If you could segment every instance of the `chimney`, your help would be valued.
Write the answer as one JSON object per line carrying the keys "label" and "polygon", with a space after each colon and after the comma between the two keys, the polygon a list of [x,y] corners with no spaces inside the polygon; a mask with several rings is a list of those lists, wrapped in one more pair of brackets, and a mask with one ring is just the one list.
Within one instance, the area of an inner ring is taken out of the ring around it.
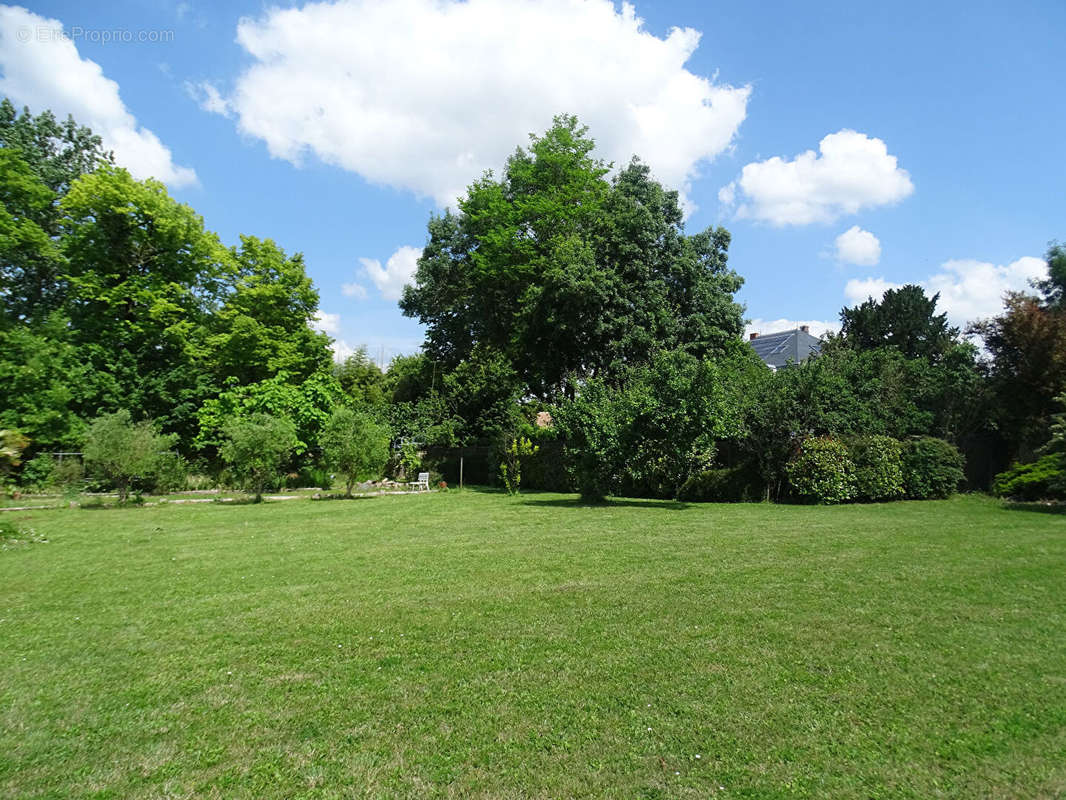
{"label": "chimney", "polygon": [[755,332],[751,332],[749,335],[749,341],[753,341],[758,338],[759,334],[759,333]]}
{"label": "chimney", "polygon": [[800,331],[804,332],[805,333],[809,333],[809,325],[800,325],[799,327]]}

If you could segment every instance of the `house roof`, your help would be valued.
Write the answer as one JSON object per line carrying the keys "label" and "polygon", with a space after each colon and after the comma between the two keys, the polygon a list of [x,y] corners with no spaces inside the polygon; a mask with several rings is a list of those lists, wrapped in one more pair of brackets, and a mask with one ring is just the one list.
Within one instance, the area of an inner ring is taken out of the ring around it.
{"label": "house roof", "polygon": [[776,369],[793,364],[802,363],[812,356],[820,353],[821,342],[818,338],[801,329],[759,335],[748,342],[761,359],[769,366]]}

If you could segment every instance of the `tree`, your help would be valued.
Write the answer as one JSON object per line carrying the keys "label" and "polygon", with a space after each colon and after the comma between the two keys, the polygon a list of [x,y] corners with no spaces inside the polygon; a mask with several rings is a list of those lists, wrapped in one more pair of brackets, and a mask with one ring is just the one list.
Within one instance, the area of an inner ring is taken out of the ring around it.
{"label": "tree", "polygon": [[83,459],[88,469],[112,482],[118,490],[120,503],[127,500],[131,483],[134,479],[150,477],[175,442],[176,436],[160,435],[151,419],[133,423],[129,410],[121,409],[116,412],[98,417],[89,426],[83,451]]}
{"label": "tree", "polygon": [[220,450],[221,459],[230,466],[242,487],[254,494],[255,502],[261,502],[264,488],[280,479],[282,469],[298,444],[295,427],[290,420],[261,413],[257,413],[245,418],[231,419],[224,427],[225,440]]}
{"label": "tree", "polygon": [[871,298],[856,307],[842,309],[840,316],[842,328],[839,338],[842,345],[859,350],[891,347],[909,358],[923,358],[936,362],[957,344],[959,330],[948,325],[946,313],[935,314],[939,293],[927,298],[921,286],[907,285],[897,289],[888,289],[880,301]]}
{"label": "tree", "polygon": [[[159,181],[135,181],[126,170],[104,167],[76,179],[63,200],[63,246],[69,290],[66,306],[74,343],[92,368],[115,378],[123,403],[159,421],[165,430],[179,434],[184,442],[193,439],[196,412],[204,399],[218,390],[202,364],[207,323],[224,290],[229,255],[214,234],[204,230],[203,220],[189,207],[173,200]],[[109,407],[104,397],[88,399],[89,408]]]}
{"label": "tree", "polygon": [[500,465],[500,475],[508,494],[513,495],[519,494],[521,482],[521,473],[522,459],[534,456],[539,452],[539,446],[534,444],[527,436],[514,437],[505,449],[504,457]]}
{"label": "tree", "polygon": [[1066,246],[1058,242],[1052,242],[1045,256],[1048,266],[1049,277],[1042,281],[1035,281],[1033,286],[1040,291],[1046,307],[1051,310],[1066,311]]}
{"label": "tree", "polygon": [[731,297],[742,282],[725,264],[730,235],[721,228],[686,237],[677,195],[651,180],[648,168],[635,160],[608,182],[609,165],[591,156],[595,144],[573,116],[560,116],[543,137],[532,136],[528,151],[520,148],[510,157],[499,181],[489,173],[471,185],[457,212],[432,218],[414,286],[406,288],[400,305],[406,315],[419,318],[427,327],[426,354],[434,362],[451,371],[478,350],[500,354],[528,392],[547,399],[574,392],[578,382],[593,377],[621,376],[627,366],[645,361],[658,349],[682,349],[699,358],[720,353],[742,330],[742,309]]}
{"label": "tree", "polygon": [[348,356],[341,363],[333,365],[333,373],[345,394],[360,407],[378,407],[386,403],[386,382],[385,375],[369,356],[366,347],[362,346]]}
{"label": "tree", "polygon": [[733,355],[717,363],[679,351],[657,353],[648,364],[631,368],[618,386],[596,377],[584,383],[574,401],[562,404],[551,412],[567,443],[567,448],[573,462],[579,490],[585,498],[598,501],[611,493],[674,498],[688,477],[713,465],[718,440],[740,437],[742,417],[736,392],[737,378],[754,356],[737,340]]}
{"label": "tree", "polygon": [[389,457],[390,434],[386,427],[376,422],[366,413],[346,407],[340,407],[334,411],[322,432],[319,442],[326,465],[344,476],[346,496],[351,496],[355,482],[381,476]]}
{"label": "tree", "polygon": [[333,361],[327,335],[312,328],[318,310],[319,296],[306,272],[303,257],[299,253],[289,256],[271,240],[241,235],[241,245],[230,249],[228,262],[232,271],[226,273],[222,304],[208,324],[212,332],[207,344],[212,371],[219,381],[234,377],[243,385],[271,378],[284,371],[300,382],[319,370],[331,370]]}
{"label": "tree", "polygon": [[1012,457],[1028,461],[1036,448],[1046,441],[1051,417],[1055,410],[1055,397],[1066,390],[1066,312],[1044,307],[1037,297],[1021,293],[1008,293],[1004,311],[1000,316],[973,324],[970,330],[982,337],[989,356],[986,365],[995,402],[995,420],[1008,445]]}

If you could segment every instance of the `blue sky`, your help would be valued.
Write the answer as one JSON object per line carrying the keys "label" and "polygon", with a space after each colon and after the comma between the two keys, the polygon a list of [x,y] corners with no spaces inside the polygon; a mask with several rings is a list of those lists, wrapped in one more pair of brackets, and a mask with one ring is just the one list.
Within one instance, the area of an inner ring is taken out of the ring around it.
{"label": "blue sky", "polygon": [[496,166],[530,131],[544,131],[554,113],[573,112],[589,123],[607,158],[624,159],[635,150],[686,197],[689,231],[721,223],[734,233],[729,263],[747,280],[740,296],[756,329],[766,332],[798,322],[833,323],[842,306],[906,281],[936,289],[955,323],[996,312],[1001,294],[1039,275],[1048,240],[1066,237],[1066,109],[1061,102],[1066,4],[1060,2],[831,2],[637,3],[631,10],[602,0],[519,2],[404,0],[270,6],[261,3],[142,0],[101,4],[50,2],[0,9],[0,91],[37,112],[48,106],[105,132],[118,157],[140,176],[156,175],[230,244],[242,233],[271,237],[289,251],[302,251],[321,295],[324,323],[342,351],[366,343],[376,357],[415,349],[421,337],[417,323],[402,317],[393,299],[424,241],[426,219],[487,166]]}

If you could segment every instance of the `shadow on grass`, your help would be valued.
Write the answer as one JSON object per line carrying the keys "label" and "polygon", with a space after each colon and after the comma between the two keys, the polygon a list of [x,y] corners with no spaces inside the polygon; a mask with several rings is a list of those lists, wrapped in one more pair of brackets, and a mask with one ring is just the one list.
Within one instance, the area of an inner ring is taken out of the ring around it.
{"label": "shadow on grass", "polygon": [[1004,509],[1012,511],[1020,511],[1058,515],[1066,515],[1066,503],[1058,502],[1018,502],[1006,501],[1003,505]]}
{"label": "shadow on grass", "polygon": [[674,511],[682,511],[689,508],[689,504],[680,501],[647,499],[648,500],[611,498],[601,502],[590,501],[576,498],[548,499],[524,499],[522,504],[532,506],[566,508],[625,508],[662,509]]}
{"label": "shadow on grass", "polygon": [[329,495],[313,496],[310,498],[313,502],[332,501],[344,501],[367,500],[374,499],[377,495],[356,495],[334,494],[327,494]]}

